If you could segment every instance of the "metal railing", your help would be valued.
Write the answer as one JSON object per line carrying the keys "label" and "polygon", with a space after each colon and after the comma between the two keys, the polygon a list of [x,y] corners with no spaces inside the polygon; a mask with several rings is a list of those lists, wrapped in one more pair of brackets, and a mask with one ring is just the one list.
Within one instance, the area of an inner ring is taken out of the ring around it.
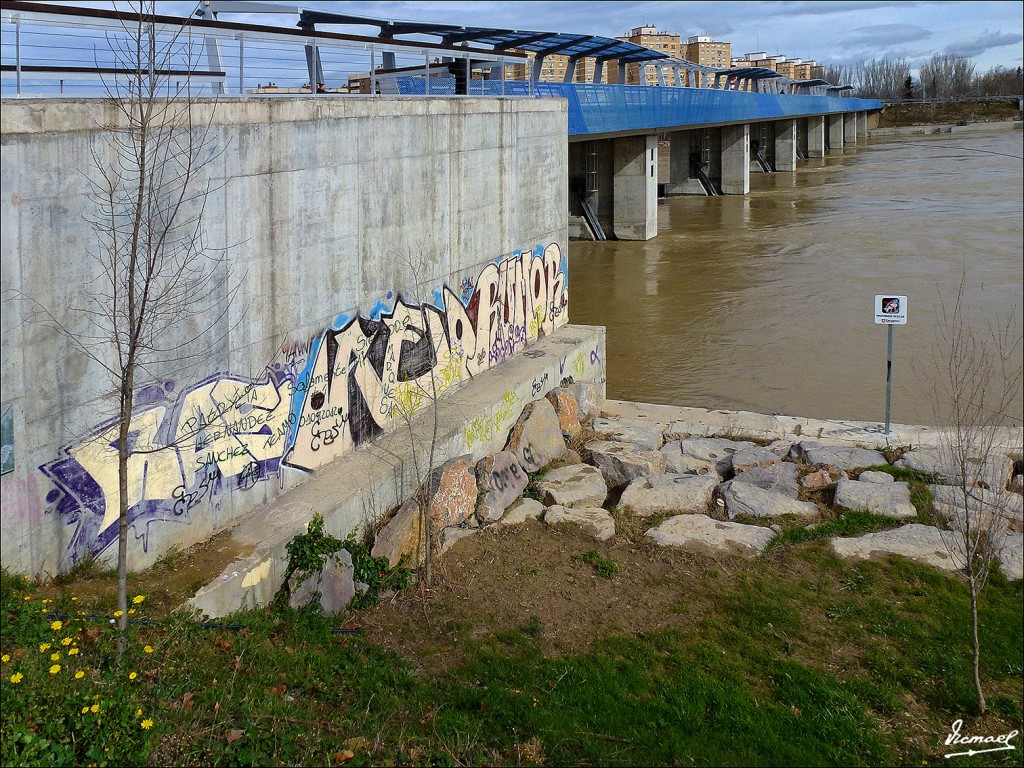
{"label": "metal railing", "polygon": [[[180,91],[185,81],[194,95],[227,96],[319,96],[399,94],[396,77],[423,81],[422,96],[522,96],[522,88],[503,87],[508,67],[524,62],[523,56],[472,49],[317,32],[159,16],[142,21],[134,14],[16,2],[0,2],[0,95],[104,97],[109,89],[144,70],[157,75],[169,95]],[[431,89],[431,82],[439,72],[454,78],[455,88]],[[136,57],[139,40],[143,43],[143,58]],[[146,49],[157,52],[155,56],[145,57]],[[487,82],[488,86],[473,86],[476,81]]]}

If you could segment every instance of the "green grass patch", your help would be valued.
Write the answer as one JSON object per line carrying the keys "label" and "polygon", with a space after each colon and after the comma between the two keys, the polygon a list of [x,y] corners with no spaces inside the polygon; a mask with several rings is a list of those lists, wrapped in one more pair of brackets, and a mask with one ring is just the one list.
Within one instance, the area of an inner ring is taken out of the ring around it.
{"label": "green grass patch", "polygon": [[864,534],[898,527],[898,521],[892,518],[867,511],[852,511],[843,513],[835,519],[810,526],[796,525],[785,527],[769,542],[768,549],[810,541],[823,538],[858,536]]}
{"label": "green grass patch", "polygon": [[620,571],[620,566],[618,562],[611,558],[603,557],[598,549],[593,549],[573,558],[574,562],[589,564],[597,575],[607,578],[614,578]]}

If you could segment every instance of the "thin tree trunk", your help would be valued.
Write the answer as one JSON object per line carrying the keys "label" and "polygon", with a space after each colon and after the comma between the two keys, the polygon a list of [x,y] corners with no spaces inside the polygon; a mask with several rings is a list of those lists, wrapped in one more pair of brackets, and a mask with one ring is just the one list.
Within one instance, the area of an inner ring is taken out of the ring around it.
{"label": "thin tree trunk", "polygon": [[126,649],[126,632],[128,623],[127,604],[127,541],[129,504],[128,485],[128,460],[130,455],[128,441],[130,431],[133,402],[134,374],[134,363],[130,356],[121,387],[121,415],[119,427],[118,446],[119,521],[118,534],[118,563],[116,608],[120,613],[117,619],[116,627],[118,631],[117,644],[117,660],[119,665]]}
{"label": "thin tree trunk", "polygon": [[971,603],[973,642],[973,677],[977,700],[978,714],[984,714],[987,708],[980,677],[980,652],[978,606],[977,600],[978,594],[976,579],[972,575],[969,580]]}

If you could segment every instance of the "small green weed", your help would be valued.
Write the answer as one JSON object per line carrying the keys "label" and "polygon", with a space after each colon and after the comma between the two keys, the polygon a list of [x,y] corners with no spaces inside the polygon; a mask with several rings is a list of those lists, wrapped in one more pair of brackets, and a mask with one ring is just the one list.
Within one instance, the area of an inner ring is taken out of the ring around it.
{"label": "small green weed", "polygon": [[288,566],[284,580],[284,590],[288,592],[288,583],[292,575],[297,573],[299,577],[298,584],[322,569],[328,557],[343,548],[343,541],[325,532],[325,520],[321,514],[316,513],[307,525],[307,533],[295,536],[286,546],[288,557]]}
{"label": "small green weed", "polygon": [[594,549],[586,552],[573,558],[574,562],[581,562],[591,565],[597,575],[607,578],[612,578],[620,572],[620,565],[614,560],[610,558],[604,558],[598,550]]}

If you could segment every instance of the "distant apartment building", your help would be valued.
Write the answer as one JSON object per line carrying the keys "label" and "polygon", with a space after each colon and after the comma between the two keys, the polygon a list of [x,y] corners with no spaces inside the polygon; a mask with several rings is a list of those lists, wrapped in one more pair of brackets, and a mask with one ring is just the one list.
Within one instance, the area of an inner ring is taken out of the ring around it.
{"label": "distant apartment building", "polygon": [[[538,80],[544,82],[563,82],[569,63],[569,57],[561,54],[553,54],[544,57]],[[576,61],[572,82],[581,83],[592,83],[597,61],[592,58],[583,58]],[[534,62],[532,59],[523,64],[510,65],[506,66],[505,77],[509,80],[528,80],[532,75]],[[616,61],[604,61],[600,82],[605,83],[616,83],[618,67]],[[509,52],[520,52],[511,48]]]}
{"label": "distant apartment building", "polygon": [[796,80],[804,80],[820,78],[824,71],[824,67],[820,66],[813,60],[804,60],[800,58],[789,58],[784,55],[769,56],[765,51],[746,53],[743,57],[731,59],[730,67],[762,67],[774,70],[784,76]]}
{"label": "distant apartment building", "polygon": [[[722,69],[730,67],[731,43],[712,40],[710,36],[704,35],[688,37],[682,48],[682,58],[692,62],[706,66]],[[702,88],[705,84],[702,73],[697,73],[697,85]]]}
{"label": "distant apartment building", "polygon": [[[629,33],[616,39],[642,46],[666,55],[671,58],[682,58],[682,51],[681,36],[660,30],[653,26],[641,26],[632,29]],[[646,82],[642,83],[640,75],[640,64],[630,63],[626,65],[625,84],[639,84],[654,85],[658,83],[656,72],[650,67],[646,68]]]}

